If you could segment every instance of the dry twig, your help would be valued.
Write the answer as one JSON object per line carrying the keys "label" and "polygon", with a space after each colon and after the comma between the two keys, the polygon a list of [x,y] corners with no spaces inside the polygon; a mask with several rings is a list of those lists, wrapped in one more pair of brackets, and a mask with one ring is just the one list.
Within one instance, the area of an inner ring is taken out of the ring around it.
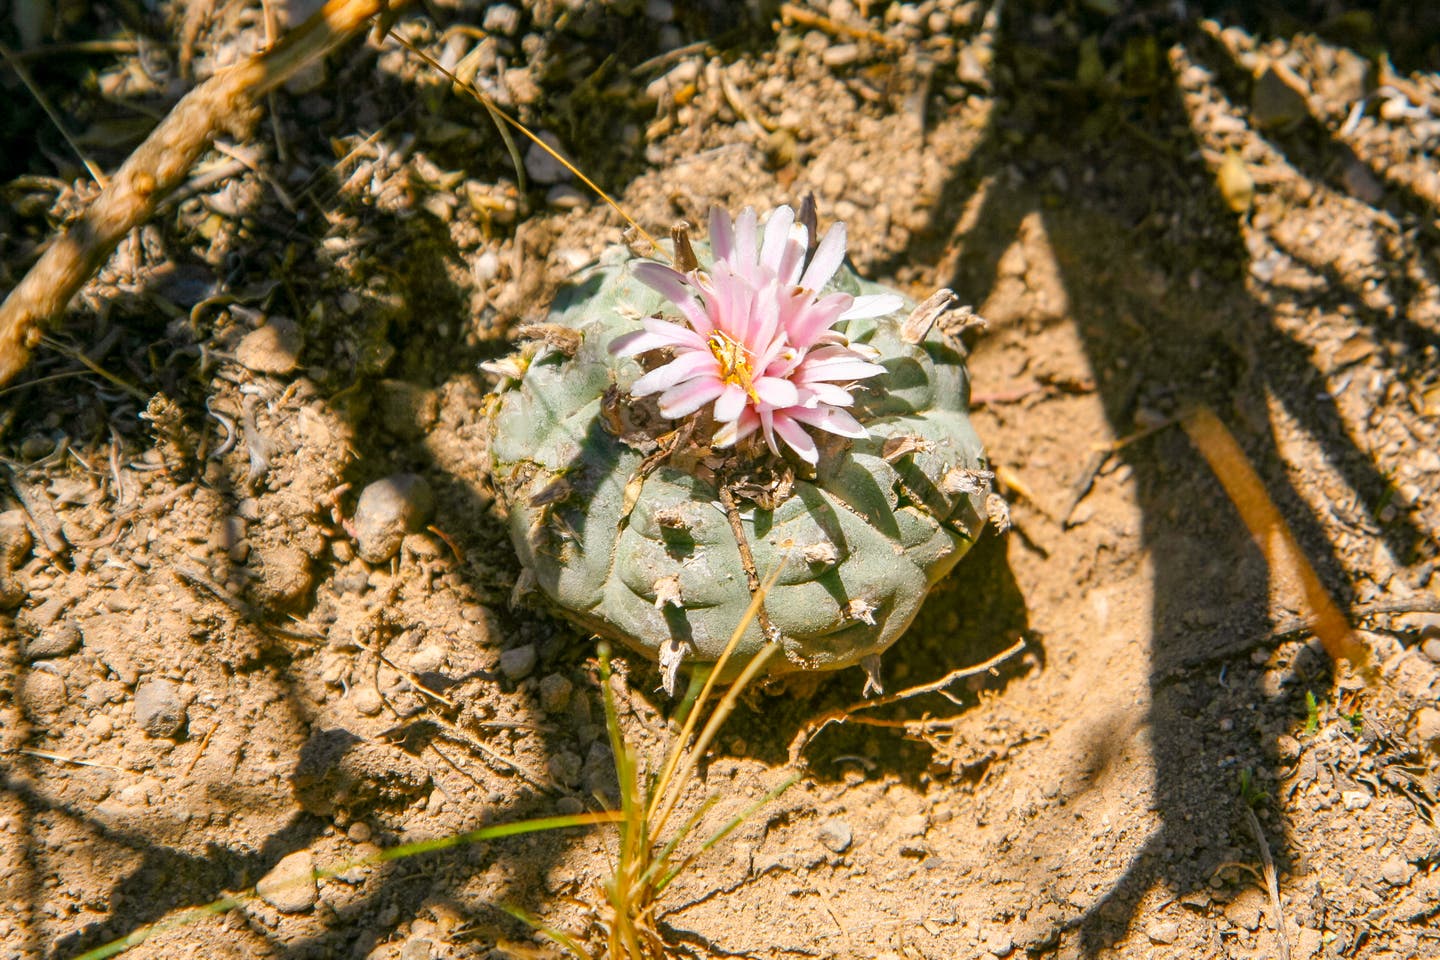
{"label": "dry twig", "polygon": [[52,322],[131,230],[147,221],[162,200],[181,183],[204,150],[222,132],[240,141],[248,138],[260,114],[259,101],[307,65],[359,31],[375,15],[402,5],[409,0],[329,0],[324,7],[270,50],[251,57],[211,77],[180,100],[163,121],[130,156],[78,221],[53,242],[0,306],[0,385],[9,382],[23,369],[42,334],[42,327]]}
{"label": "dry twig", "polygon": [[1279,894],[1277,874],[1271,853],[1257,816],[1247,802],[1245,809],[1248,824],[1258,844],[1263,864],[1263,875],[1270,901],[1271,913],[1279,944],[1279,960],[1290,960],[1290,951]]}
{"label": "dry twig", "polygon": [[944,689],[957,680],[989,672],[1025,649],[1026,641],[1022,638],[1003,651],[979,664],[954,670],[934,681],[902,690],[890,695],[863,700],[847,706],[828,711],[812,719],[800,728],[792,740],[789,749],[790,762],[795,763],[806,745],[820,730],[832,723],[839,723],[852,719],[852,715],[860,711],[887,705],[929,693],[942,693]]}

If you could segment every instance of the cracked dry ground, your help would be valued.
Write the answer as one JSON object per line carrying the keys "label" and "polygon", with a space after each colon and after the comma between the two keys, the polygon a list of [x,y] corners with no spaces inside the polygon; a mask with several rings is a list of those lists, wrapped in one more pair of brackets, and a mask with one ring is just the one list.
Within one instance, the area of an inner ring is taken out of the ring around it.
{"label": "cracked dry ground", "polygon": [[[964,687],[879,714],[910,726],[830,726],[807,745],[802,779],[677,881],[660,922],[677,955],[771,957],[1268,957],[1281,955],[1260,845],[1273,856],[1290,957],[1440,957],[1440,843],[1434,823],[1440,618],[1434,569],[1440,513],[1439,77],[1422,18],[1367,35],[1365,17],[1173,23],[1159,4],[1106,17],[1090,9],[951,2],[746,6],[436,2],[395,29],[446,65],[466,64],[502,104],[554,139],[648,228],[703,219],[710,204],[772,206],[814,190],[825,216],[846,220],[860,272],[918,294],[948,284],[990,320],[972,345],[977,425],[1010,487],[1016,529],[978,544],[884,661],[889,689],[928,681],[1026,638],[1025,656]],[[246,885],[485,823],[594,807],[614,786],[591,643],[537,610],[508,605],[517,570],[485,479],[482,360],[500,358],[569,272],[620,238],[620,219],[531,151],[526,192],[484,111],[395,43],[348,49],[276,96],[262,138],[207,158],[181,199],[123,245],[0,405],[4,677],[0,679],[0,956],[63,958]],[[498,906],[510,902],[571,930],[586,927],[614,842],[599,829],[472,845],[283,888],[223,917],[154,935],[134,957],[488,957],[531,937]],[[60,39],[146,38],[29,61],[39,83],[105,167],[123,159],[138,121],[173,102],[179,49],[200,76],[265,38],[260,4],[159,4],[148,15],[83,8]],[[1294,585],[1274,578],[1204,462],[1167,418],[1201,402],[1228,423],[1381,668],[1373,690],[1329,661],[1307,630]],[[721,823],[787,776],[786,749],[808,719],[859,695],[854,671],[748,696],[686,801],[721,796],[706,822]],[[0,280],[8,288],[92,188],[8,73],[6,136],[24,130],[40,149],[10,152],[0,222]],[[654,667],[632,661],[619,688],[625,733],[653,760],[669,735]],[[384,504],[419,510],[411,531],[387,545],[359,491],[395,475],[418,476]]]}

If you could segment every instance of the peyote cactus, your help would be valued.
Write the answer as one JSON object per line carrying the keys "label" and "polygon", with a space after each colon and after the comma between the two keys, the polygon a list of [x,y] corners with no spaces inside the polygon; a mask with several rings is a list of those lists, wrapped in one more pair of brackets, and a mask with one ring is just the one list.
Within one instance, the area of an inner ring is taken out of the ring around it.
{"label": "peyote cactus", "polygon": [[616,248],[574,278],[520,355],[497,367],[504,377],[492,410],[491,467],[527,585],[537,587],[568,619],[661,661],[668,688],[681,661],[714,662],[749,606],[757,579],[783,565],[757,619],[741,638],[735,670],[767,642],[779,642],[785,655],[771,670],[831,669],[863,662],[874,680],[876,659],[909,625],[931,586],[947,573],[1002,504],[992,493],[983,450],[967,418],[969,389],[961,345],[937,319],[955,299],[945,290],[918,306],[843,267],[844,229],[837,223],[815,247],[813,215],[780,207],[759,234],[752,209],[733,224],[723,210],[712,213],[710,246],[695,249],[677,227],[672,268]]}

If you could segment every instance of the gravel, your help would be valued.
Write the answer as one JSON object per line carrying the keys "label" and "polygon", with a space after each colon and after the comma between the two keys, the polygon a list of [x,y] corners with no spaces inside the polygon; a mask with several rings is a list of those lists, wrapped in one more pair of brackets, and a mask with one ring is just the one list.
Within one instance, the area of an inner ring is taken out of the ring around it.
{"label": "gravel", "polygon": [[171,680],[160,678],[143,680],[137,687],[134,697],[134,713],[136,721],[148,736],[165,739],[174,738],[183,731],[187,720],[187,706],[180,686]]}
{"label": "gravel", "polygon": [[275,375],[288,373],[298,366],[300,352],[303,346],[303,334],[295,322],[285,317],[273,317],[266,324],[247,334],[241,339],[236,349],[236,359],[244,366],[254,372]]}
{"label": "gravel", "polygon": [[537,648],[532,644],[506,650],[501,653],[499,659],[499,666],[502,673],[509,679],[518,681],[528,677],[534,670],[537,660]]}
{"label": "gravel", "polygon": [[314,861],[310,851],[302,850],[290,854],[280,860],[273,869],[258,882],[256,889],[261,900],[283,913],[300,913],[313,909],[319,898],[319,892],[314,876]]}
{"label": "gravel", "polygon": [[361,493],[352,522],[359,557],[369,563],[376,564],[388,562],[398,551],[405,535],[422,529],[434,512],[434,497],[428,482],[417,474],[401,473],[370,483]]}
{"label": "gravel", "polygon": [[82,636],[78,627],[72,623],[64,622],[52,626],[29,640],[25,646],[25,659],[30,662],[66,656],[78,650],[81,645]]}

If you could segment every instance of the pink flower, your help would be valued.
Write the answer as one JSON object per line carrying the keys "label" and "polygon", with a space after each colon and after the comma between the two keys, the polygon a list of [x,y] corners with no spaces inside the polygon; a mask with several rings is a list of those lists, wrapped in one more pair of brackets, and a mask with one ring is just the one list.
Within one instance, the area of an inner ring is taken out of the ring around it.
{"label": "pink flower", "polygon": [[673,302],[684,323],[653,317],[643,320],[643,329],[614,339],[609,350],[622,358],[668,347],[674,358],[637,379],[630,390],[635,398],[659,393],[660,414],[677,420],[712,405],[710,413],[719,425],[712,442],[717,447],[731,446],[759,429],[771,451],[779,456],[778,439],[811,465],[819,460],[810,427],[853,439],[868,436],[866,429],[844,408],[852,406],[855,382],[885,372],[833,328],[842,321],[882,316],[900,309],[903,301],[893,294],[854,297],[840,292],[818,295],[843,262],[846,236],[843,223],[832,225],[807,265],[808,234],[788,205],[773,210],[760,236],[755,210],[746,207],[736,223],[719,207],[711,209],[710,238],[714,261],[710,274],[697,269],[685,274],[652,260],[635,265],[634,276]]}

